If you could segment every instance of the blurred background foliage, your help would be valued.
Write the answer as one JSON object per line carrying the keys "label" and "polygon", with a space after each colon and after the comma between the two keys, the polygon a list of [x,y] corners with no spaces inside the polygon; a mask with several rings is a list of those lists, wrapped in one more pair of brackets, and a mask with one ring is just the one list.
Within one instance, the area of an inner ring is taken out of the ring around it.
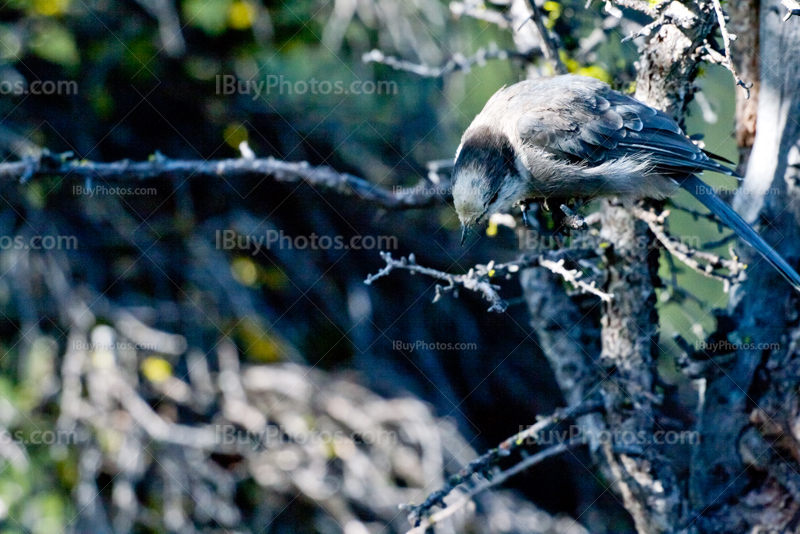
{"label": "blurred background foliage", "polygon": [[[426,162],[452,157],[464,129],[494,91],[527,75],[519,61],[494,60],[439,78],[426,78],[361,59],[373,49],[419,64],[439,67],[458,54],[470,56],[482,48],[514,49],[511,32],[486,22],[452,15],[447,2],[415,0],[354,0],[281,2],[240,0],[9,0],[0,9],[0,88],[29,88],[34,81],[76,81],[78,94],[19,94],[4,89],[0,102],[0,149],[9,161],[48,149],[95,161],[144,160],[159,152],[176,159],[238,158],[240,141],[247,141],[258,156],[329,165],[386,187],[413,186],[427,177]],[[458,246],[457,221],[451,206],[401,213],[386,212],[329,191],[263,180],[257,184],[195,178],[148,180],[158,194],[92,198],[74,193],[77,183],[66,178],[4,185],[0,225],[5,233],[78,235],[79,248],[64,255],[74,286],[136,312],[146,323],[183,335],[216,366],[211,350],[223,334],[236,341],[244,364],[270,364],[292,361],[339,373],[352,372],[359,382],[386,396],[413,396],[429,402],[437,416],[451,418],[475,450],[484,450],[562,402],[530,330],[524,306],[514,305],[505,316],[486,315],[485,304],[471,295],[431,304],[432,282],[399,274],[365,289],[360,281],[383,265],[376,251],[237,251],[209,256],[217,230],[234,229],[241,234],[280,230],[290,235],[398,235],[398,254],[416,253],[419,263],[461,273],[477,262],[513,260],[520,252],[516,231],[503,226],[464,249]],[[69,326],[35,267],[37,260],[31,252],[29,287],[21,291],[14,251],[3,250],[0,283],[0,369],[0,423],[10,431],[57,430],[59,371]],[[0,516],[6,532],[59,533],[77,513],[78,446],[24,446],[27,460],[13,462],[13,445],[2,450],[7,463],[0,474]],[[632,89],[638,45],[621,39],[647,22],[628,12],[621,21],[603,10],[603,2],[545,1],[546,25],[561,38],[562,58],[570,71],[600,78],[625,91]],[[628,528],[624,512],[608,495],[592,504],[602,492],[600,481],[582,479],[576,462],[562,458],[519,478],[514,486],[546,511],[572,513],[586,508],[589,525]],[[669,381],[673,332],[699,342],[716,326],[707,306],[723,307],[727,300],[719,285],[677,265],[677,288],[660,289],[664,370]],[[694,103],[686,123],[689,134],[703,133],[707,149],[733,159],[733,85],[725,69],[709,68],[698,80],[703,106]],[[312,94],[295,90],[298,81],[390,82],[388,94]],[[184,356],[173,361],[146,352],[138,355],[143,381],[157,382],[189,372]],[[673,233],[713,241],[723,237],[714,225],[676,210],[669,222]],[[287,81],[292,90],[226,95],[218,91],[223,75],[245,82]],[[479,350],[402,352],[391,349],[393,340],[476,344]],[[520,296],[514,280],[501,282],[509,300]],[[708,177],[714,185],[736,185],[728,178]],[[674,202],[699,210],[687,194]],[[547,487],[529,482],[549,475]],[[669,263],[663,258],[663,275],[671,278]],[[190,424],[194,415],[182,413],[178,419]],[[112,321],[96,311],[99,324]]]}

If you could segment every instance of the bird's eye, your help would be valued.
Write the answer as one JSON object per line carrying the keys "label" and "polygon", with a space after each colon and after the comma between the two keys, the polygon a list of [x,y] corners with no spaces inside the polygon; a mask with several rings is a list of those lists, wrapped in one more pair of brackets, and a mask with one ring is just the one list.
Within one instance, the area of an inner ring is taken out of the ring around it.
{"label": "bird's eye", "polygon": [[499,190],[498,190],[489,201],[485,203],[485,207],[495,202],[498,198],[499,194]]}

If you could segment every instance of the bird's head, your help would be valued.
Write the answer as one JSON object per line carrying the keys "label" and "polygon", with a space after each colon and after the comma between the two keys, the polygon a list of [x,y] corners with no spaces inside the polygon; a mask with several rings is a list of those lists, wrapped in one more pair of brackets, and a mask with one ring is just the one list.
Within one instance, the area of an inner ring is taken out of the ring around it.
{"label": "bird's head", "polygon": [[462,232],[461,242],[462,246],[470,228],[488,221],[492,214],[507,208],[521,196],[525,185],[515,165],[515,152],[508,138],[501,133],[492,131],[489,126],[467,130],[457,153],[453,174],[453,186],[452,190],[455,208],[461,224]]}

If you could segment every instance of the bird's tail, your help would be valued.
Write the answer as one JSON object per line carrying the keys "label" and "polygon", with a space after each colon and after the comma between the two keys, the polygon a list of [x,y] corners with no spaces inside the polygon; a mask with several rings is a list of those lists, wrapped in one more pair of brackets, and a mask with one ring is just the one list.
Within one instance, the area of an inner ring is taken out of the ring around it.
{"label": "bird's tail", "polygon": [[680,181],[680,185],[690,193],[740,237],[757,251],[783,275],[786,279],[796,290],[800,291],[800,275],[772,248],[768,245],[752,227],[748,224],[706,184],[696,176],[692,175]]}

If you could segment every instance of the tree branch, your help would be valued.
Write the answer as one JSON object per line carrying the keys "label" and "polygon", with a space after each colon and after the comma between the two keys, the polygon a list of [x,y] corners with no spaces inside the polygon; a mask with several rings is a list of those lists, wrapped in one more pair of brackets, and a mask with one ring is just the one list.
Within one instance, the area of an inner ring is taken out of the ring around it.
{"label": "tree branch", "polygon": [[509,469],[493,475],[491,480],[483,480],[468,491],[462,498],[426,519],[418,521],[418,525],[407,532],[407,534],[425,534],[435,524],[451,516],[469,504],[475,496],[490,488],[498,486],[503,483],[509,478],[530,467],[577,446],[576,443],[555,445],[531,455]]}
{"label": "tree branch", "polygon": [[[715,254],[694,249],[682,242],[675,239],[667,233],[664,223],[670,211],[665,211],[657,215],[652,209],[648,211],[638,207],[633,207],[632,212],[636,217],[646,222],[651,230],[658,240],[672,254],[693,270],[707,277],[723,282],[724,291],[728,292],[731,286],[744,280],[746,265],[739,261],[736,256],[732,254],[734,259],[730,260],[721,257]],[[729,274],[722,274],[716,271],[718,269],[726,269]],[[703,260],[706,264],[701,264],[698,259]]]}
{"label": "tree branch", "polygon": [[[128,160],[106,163],[72,159],[72,153],[54,154],[44,151],[41,156],[28,158],[20,161],[0,164],[0,181],[19,180],[24,182],[37,177],[62,175],[66,178],[76,178],[85,180],[91,184],[92,180],[114,183],[130,180],[144,180],[160,177],[214,176],[224,179],[254,179],[270,176],[279,182],[294,182],[303,181],[312,186],[329,188],[344,194],[353,195],[387,209],[398,210],[422,208],[445,204],[450,198],[449,188],[444,183],[434,186],[422,180],[423,187],[403,188],[395,192],[348,173],[338,172],[328,166],[313,166],[305,162],[289,162],[272,158],[244,158],[216,160],[180,160],[167,158],[157,153],[150,161],[135,162]],[[444,190],[447,194],[438,194]]]}
{"label": "tree branch", "polygon": [[541,49],[546,60],[550,62],[556,74],[565,74],[568,72],[566,67],[561,59],[558,46],[554,38],[545,26],[539,9],[534,0],[527,0],[531,11],[531,15],[529,19],[533,21],[537,29],[540,36],[542,45]]}
{"label": "tree branch", "polygon": [[749,100],[750,95],[750,89],[754,84],[744,82],[738,75],[736,71],[735,66],[731,57],[731,51],[730,44],[736,37],[728,33],[725,21],[725,15],[722,10],[720,0],[713,0],[714,7],[719,24],[720,32],[722,37],[725,53],[725,61],[723,64],[732,74],[737,85],[743,87]]}
{"label": "tree branch", "polygon": [[380,253],[387,265],[374,274],[368,276],[364,283],[368,285],[396,269],[407,270],[413,273],[420,273],[447,282],[448,286],[436,285],[436,295],[433,302],[437,302],[444,293],[452,292],[457,296],[458,287],[479,293],[492,304],[488,311],[503,313],[509,304],[501,298],[498,291],[501,287],[491,283],[490,279],[502,276],[509,277],[523,269],[540,266],[544,267],[561,276],[583,292],[595,294],[605,301],[610,300],[613,296],[598,289],[595,282],[588,283],[580,279],[582,272],[575,270],[568,270],[563,267],[566,258],[573,262],[597,255],[593,250],[583,249],[578,251],[563,249],[532,257],[524,257],[518,260],[501,264],[490,261],[487,265],[477,264],[465,274],[457,275],[418,265],[413,253],[396,261],[387,251]]}
{"label": "tree branch", "polygon": [[563,421],[604,410],[603,402],[596,400],[587,399],[572,408],[560,409],[548,416],[542,418],[529,428],[506,439],[496,447],[471,462],[445,483],[443,487],[430,494],[423,503],[417,506],[406,506],[410,511],[410,521],[416,526],[408,534],[425,532],[425,528],[451,515],[460,509],[477,494],[492,487],[499,485],[509,478],[525,469],[550,457],[559,454],[580,443],[560,444],[541,451],[523,460],[507,470],[493,476],[491,481],[475,487],[461,500],[424,520],[422,518],[430,509],[443,503],[445,498],[457,487],[466,482],[475,474],[485,474],[503,458],[508,457],[513,451],[532,443],[536,443],[537,436],[545,430]]}
{"label": "tree branch", "polygon": [[361,60],[365,63],[377,63],[386,65],[394,69],[410,72],[422,77],[439,78],[457,71],[464,71],[469,72],[473,64],[483,66],[487,60],[498,59],[503,60],[514,58],[529,61],[534,57],[531,53],[522,53],[515,50],[504,50],[498,49],[495,43],[486,48],[480,48],[473,56],[453,55],[442,67],[434,67],[414,63],[391,56],[384,55],[382,51],[375,49],[363,55]]}

